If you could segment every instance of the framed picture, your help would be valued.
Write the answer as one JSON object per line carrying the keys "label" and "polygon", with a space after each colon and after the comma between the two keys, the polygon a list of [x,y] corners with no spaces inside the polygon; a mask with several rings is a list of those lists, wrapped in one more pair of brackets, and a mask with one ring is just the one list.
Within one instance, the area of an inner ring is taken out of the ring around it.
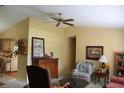
{"label": "framed picture", "polygon": [[45,53],[44,42],[44,38],[42,38],[32,37],[32,59],[36,58],[34,59],[39,58],[44,58]]}
{"label": "framed picture", "polygon": [[86,46],[86,59],[98,60],[101,56],[102,54],[103,56],[103,46]]}

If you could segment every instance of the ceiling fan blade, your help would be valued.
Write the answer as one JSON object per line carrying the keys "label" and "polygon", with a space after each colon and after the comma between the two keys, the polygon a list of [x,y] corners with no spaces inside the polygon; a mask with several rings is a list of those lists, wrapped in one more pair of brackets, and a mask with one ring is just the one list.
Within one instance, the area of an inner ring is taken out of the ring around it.
{"label": "ceiling fan blade", "polygon": [[71,26],[74,26],[74,24],[68,23],[64,23],[62,24],[66,24]]}
{"label": "ceiling fan blade", "polygon": [[60,24],[60,23],[59,21],[56,25],[57,28]]}
{"label": "ceiling fan blade", "polygon": [[52,19],[58,21],[58,19],[53,17],[49,17]]}
{"label": "ceiling fan blade", "polygon": [[74,19],[66,19],[63,21],[74,21]]}

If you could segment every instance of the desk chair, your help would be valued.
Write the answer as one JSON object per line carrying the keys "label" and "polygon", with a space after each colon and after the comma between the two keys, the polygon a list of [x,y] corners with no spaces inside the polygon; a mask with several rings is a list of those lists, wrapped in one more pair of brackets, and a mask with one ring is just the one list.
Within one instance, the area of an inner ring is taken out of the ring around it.
{"label": "desk chair", "polygon": [[[49,74],[47,70],[37,66],[28,66],[26,67],[27,71],[29,83],[29,87],[28,85],[24,86],[26,88],[30,87],[31,88],[50,88],[51,87],[50,84],[51,86],[50,82]],[[64,85],[60,86],[52,86],[54,88],[69,88],[70,87],[70,83],[68,82],[67,81]]]}
{"label": "desk chair", "polygon": [[29,87],[32,88],[50,88],[50,83],[49,74],[47,70],[37,66],[27,66],[26,69],[27,67],[27,71],[29,83]]}

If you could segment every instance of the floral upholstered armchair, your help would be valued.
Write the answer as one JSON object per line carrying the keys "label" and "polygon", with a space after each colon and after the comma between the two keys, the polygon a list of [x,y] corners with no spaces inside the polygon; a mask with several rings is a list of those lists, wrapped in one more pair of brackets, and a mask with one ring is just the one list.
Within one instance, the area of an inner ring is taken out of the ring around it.
{"label": "floral upholstered armchair", "polygon": [[73,70],[72,75],[73,78],[81,78],[86,80],[90,82],[92,73],[93,73],[94,67],[94,66],[93,62],[89,61],[81,61],[83,62],[79,62],[76,67],[77,68]]}

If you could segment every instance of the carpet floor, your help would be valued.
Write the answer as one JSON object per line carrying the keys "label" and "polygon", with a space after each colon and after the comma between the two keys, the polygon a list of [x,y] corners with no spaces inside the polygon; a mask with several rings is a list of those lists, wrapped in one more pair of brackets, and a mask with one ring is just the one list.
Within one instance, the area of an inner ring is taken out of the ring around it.
{"label": "carpet floor", "polygon": [[0,76],[0,81],[4,83],[4,85],[1,85],[0,88],[21,88],[28,83],[26,83],[26,82],[18,80],[15,78],[11,76],[4,74]]}
{"label": "carpet floor", "polygon": [[[4,83],[4,85],[0,85],[0,88],[23,88],[27,83],[23,81],[21,81],[11,76],[4,74],[5,75],[0,75],[0,82]],[[95,83],[92,81],[90,83],[85,86],[85,88],[102,88],[102,83],[93,84]],[[52,85],[60,85],[58,81],[61,79],[57,80],[59,79],[54,79],[50,82],[52,82]]]}

